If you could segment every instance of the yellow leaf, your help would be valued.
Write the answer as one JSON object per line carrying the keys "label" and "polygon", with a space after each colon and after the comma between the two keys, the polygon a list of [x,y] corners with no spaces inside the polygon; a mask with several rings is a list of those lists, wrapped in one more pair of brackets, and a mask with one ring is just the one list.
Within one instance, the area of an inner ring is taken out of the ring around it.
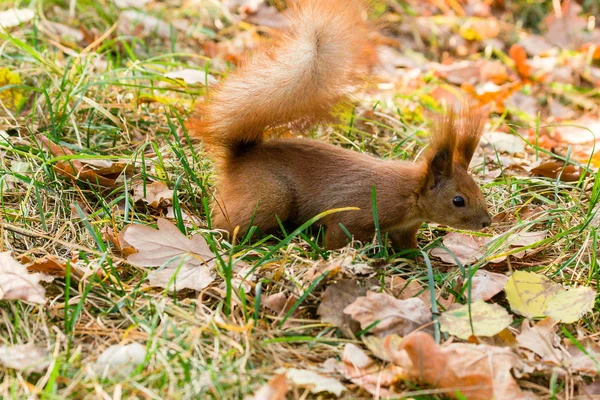
{"label": "yellow leaf", "polygon": [[[0,91],[0,102],[7,106],[11,109],[18,109],[24,101],[25,97],[22,89],[15,88],[12,88]],[[19,85],[23,82],[20,77],[17,73],[11,71],[7,68],[0,68],[0,87],[11,85]]]}
{"label": "yellow leaf", "polygon": [[548,303],[545,314],[549,316],[555,320],[559,320],[564,323],[574,323],[586,313],[592,310],[595,301],[596,293],[592,288],[586,287],[579,287],[557,293]]}
{"label": "yellow leaf", "polygon": [[540,317],[544,316],[549,302],[561,289],[560,285],[556,284],[545,276],[529,272],[521,271],[516,271],[508,280],[505,287],[506,296],[512,311],[529,318]]}
{"label": "yellow leaf", "polygon": [[468,339],[471,335],[488,337],[496,335],[512,323],[512,318],[503,307],[496,304],[490,304],[480,300],[471,304],[469,316],[469,308],[467,304],[448,311],[442,314],[440,318],[441,330],[462,339]]}

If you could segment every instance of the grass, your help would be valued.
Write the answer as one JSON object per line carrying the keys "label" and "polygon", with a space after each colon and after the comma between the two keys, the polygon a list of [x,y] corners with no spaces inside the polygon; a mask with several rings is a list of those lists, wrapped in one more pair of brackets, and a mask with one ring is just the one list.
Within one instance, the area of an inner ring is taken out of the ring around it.
{"label": "grass", "polygon": [[[346,258],[376,266],[374,274],[381,282],[392,275],[420,281],[434,299],[461,295],[457,281],[470,271],[463,268],[449,268],[423,251],[424,260],[369,243],[335,252],[324,252],[318,230],[307,230],[317,217],[290,233],[284,231],[261,239],[242,237],[232,244],[221,232],[211,231],[206,209],[211,198],[213,167],[200,146],[182,130],[182,124],[197,98],[205,93],[204,86],[187,86],[163,76],[166,71],[195,67],[220,78],[230,67],[220,60],[197,55],[200,43],[174,30],[165,38],[152,34],[135,36],[118,29],[101,38],[117,21],[119,12],[111,2],[85,0],[74,2],[51,0],[34,4],[42,17],[20,28],[0,34],[0,67],[18,73],[22,81],[0,88],[13,99],[22,95],[22,104],[0,110],[0,249],[19,257],[40,258],[51,254],[67,262],[66,276],[47,285],[48,305],[36,307],[20,301],[0,301],[0,345],[39,342],[50,350],[53,359],[45,374],[27,374],[0,368],[0,398],[149,398],[154,399],[241,398],[256,391],[280,367],[310,368],[339,355],[346,340],[333,327],[320,322],[315,312],[329,277],[317,272],[324,262]],[[497,223],[492,231],[508,233],[489,248],[488,255],[470,269],[484,267],[491,256],[507,254],[506,241],[509,233],[524,230],[549,230],[548,238],[526,247],[533,253],[523,260],[515,259],[498,267],[540,271],[567,285],[577,283],[597,287],[600,279],[596,250],[598,239],[593,212],[600,199],[599,177],[590,172],[578,182],[566,184],[552,179],[501,175],[498,179],[484,179],[483,188],[492,214],[506,214],[508,221]],[[130,266],[110,242],[108,234],[132,223],[152,224],[165,212],[133,201],[131,188],[160,180],[173,189],[173,219],[182,232],[203,234],[218,253],[234,255],[251,265],[258,277],[248,293],[231,282],[231,265],[221,259],[218,270],[224,279],[200,293],[188,289],[175,294],[148,287],[145,269]],[[387,158],[408,159],[422,151],[427,126],[420,110],[437,106],[427,94],[441,83],[433,78],[416,93],[399,95],[391,101],[361,98],[351,122],[309,132],[316,139]],[[68,165],[76,160],[123,163],[132,168],[132,174],[122,174],[113,188],[103,188],[81,180],[64,178],[53,168],[60,162]],[[148,348],[144,364],[126,376],[97,374],[91,365],[110,344],[141,342]],[[200,10],[175,9],[168,18],[194,20],[193,31],[203,38],[229,39],[246,35],[250,29],[235,25],[219,31],[211,21],[228,21],[228,16],[216,2]],[[77,23],[95,38],[87,48],[71,43],[61,43],[40,28],[44,19]],[[298,297],[291,310],[279,318],[261,306],[261,297],[283,291]],[[599,331],[598,311],[583,318],[577,326],[566,326],[563,338]],[[420,231],[419,242],[424,251],[437,245],[447,229],[429,225]],[[537,392],[564,398],[564,380],[537,378]],[[39,141],[41,135],[72,151],[74,155],[51,156]],[[406,397],[439,398],[436,392],[405,384]],[[529,206],[539,209],[535,219],[521,219],[519,214]],[[531,142],[528,151],[547,158],[547,151]],[[310,398],[308,391],[292,389],[292,398]],[[363,279],[344,269],[336,276]],[[355,387],[351,398],[370,398]],[[163,16],[162,6],[154,4],[153,15]],[[69,4],[75,4],[75,19],[69,16]],[[475,169],[481,179],[485,178],[486,168]],[[504,123],[503,117],[494,117],[491,125]],[[444,304],[432,304],[443,312]]]}

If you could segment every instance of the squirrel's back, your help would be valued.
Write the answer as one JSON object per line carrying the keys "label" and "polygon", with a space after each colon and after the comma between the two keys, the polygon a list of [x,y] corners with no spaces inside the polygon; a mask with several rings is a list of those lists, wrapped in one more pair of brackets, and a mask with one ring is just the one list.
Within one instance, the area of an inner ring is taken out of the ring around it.
{"label": "squirrel's back", "polygon": [[230,75],[197,110],[197,116],[188,120],[187,127],[192,134],[199,137],[213,150],[224,149],[226,155],[231,155],[263,140],[265,130],[291,124],[305,126],[330,118],[332,107],[346,99],[351,87],[366,72],[374,57],[368,38],[369,29],[364,15],[367,10],[363,0],[301,0],[293,3],[289,10],[287,27],[266,47],[260,50],[244,65]]}

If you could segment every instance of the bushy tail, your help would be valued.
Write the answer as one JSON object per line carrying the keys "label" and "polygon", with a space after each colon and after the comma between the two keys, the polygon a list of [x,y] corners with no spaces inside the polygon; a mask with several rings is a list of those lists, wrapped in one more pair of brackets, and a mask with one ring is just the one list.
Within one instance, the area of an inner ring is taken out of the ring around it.
{"label": "bushy tail", "polygon": [[368,26],[364,17],[366,10],[364,0],[299,0],[293,4],[288,12],[288,23],[286,28],[271,44],[254,55],[246,64],[230,75],[197,110],[197,116],[188,120],[187,127],[192,134],[199,137],[211,147],[220,147],[233,151],[262,141],[266,129],[292,123],[309,124],[323,121],[330,117],[332,107],[346,98],[350,88],[367,70],[375,57],[368,39]]}

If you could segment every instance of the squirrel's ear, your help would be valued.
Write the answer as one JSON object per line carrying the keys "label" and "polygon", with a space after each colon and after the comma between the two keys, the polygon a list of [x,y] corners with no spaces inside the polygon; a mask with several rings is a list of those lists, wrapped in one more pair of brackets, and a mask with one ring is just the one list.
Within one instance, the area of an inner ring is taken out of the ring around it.
{"label": "squirrel's ear", "polygon": [[437,185],[444,180],[450,178],[453,173],[453,161],[456,144],[455,119],[455,115],[453,111],[448,111],[436,121],[436,124],[432,133],[431,148],[428,154],[428,170],[429,186],[433,186]]}
{"label": "squirrel's ear", "polygon": [[456,145],[455,156],[457,162],[467,169],[473,156],[483,132],[486,116],[489,112],[488,107],[477,107],[466,105],[461,111],[457,128],[458,132]]}

